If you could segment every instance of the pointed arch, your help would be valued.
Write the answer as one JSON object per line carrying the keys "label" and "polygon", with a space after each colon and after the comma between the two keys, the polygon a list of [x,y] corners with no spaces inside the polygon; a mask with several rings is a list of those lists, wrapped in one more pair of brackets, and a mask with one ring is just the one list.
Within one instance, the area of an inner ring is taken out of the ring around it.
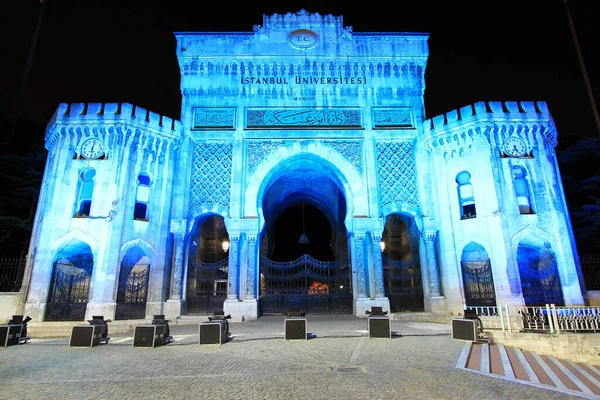
{"label": "pointed arch", "polygon": [[466,306],[496,306],[496,298],[490,257],[485,248],[480,244],[475,241],[470,241],[462,247],[461,256],[461,267]]}
{"label": "pointed arch", "polygon": [[94,258],[91,247],[87,243],[76,238],[72,237],[62,241],[55,254],[49,291],[47,301],[45,316],[45,321],[79,321],[84,319],[88,302],[94,263]]}

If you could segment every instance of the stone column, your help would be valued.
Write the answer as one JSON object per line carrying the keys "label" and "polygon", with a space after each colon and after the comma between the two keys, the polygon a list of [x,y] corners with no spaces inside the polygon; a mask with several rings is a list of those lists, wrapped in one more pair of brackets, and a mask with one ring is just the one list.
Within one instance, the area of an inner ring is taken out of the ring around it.
{"label": "stone column", "polygon": [[248,251],[247,276],[247,283],[246,290],[245,299],[256,299],[256,283],[257,269],[258,267],[257,262],[256,251],[257,235],[247,235]]}
{"label": "stone column", "polygon": [[184,263],[184,253],[185,235],[181,233],[175,233],[174,235],[175,247],[175,260],[173,268],[172,289],[171,299],[176,300],[180,300],[182,297],[182,283]]}
{"label": "stone column", "polygon": [[430,292],[431,297],[438,297],[441,295],[441,291],[439,273],[439,268],[435,251],[435,241],[437,237],[437,231],[425,231],[424,235],[425,245],[427,264]]}
{"label": "stone column", "polygon": [[381,249],[380,244],[382,235],[379,233],[371,232],[372,246],[373,260],[375,295],[376,298],[380,298],[385,296],[384,287],[383,269],[382,260]]}
{"label": "stone column", "polygon": [[230,247],[229,254],[228,277],[228,289],[227,300],[238,300],[238,285],[239,263],[239,259],[238,255],[239,253],[240,235],[235,235],[229,234]]}
{"label": "stone column", "polygon": [[358,297],[367,297],[366,272],[365,274],[364,245],[365,233],[354,233],[355,241],[355,263],[357,271],[357,289]]}

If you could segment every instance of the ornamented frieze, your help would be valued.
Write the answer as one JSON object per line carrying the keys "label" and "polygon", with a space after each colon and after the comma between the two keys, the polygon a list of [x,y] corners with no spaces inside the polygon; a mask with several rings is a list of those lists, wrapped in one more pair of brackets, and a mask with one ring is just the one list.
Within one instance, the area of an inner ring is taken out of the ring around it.
{"label": "ornamented frieze", "polygon": [[227,129],[231,130],[235,128],[235,107],[195,107],[193,110],[193,123],[192,125],[193,129],[216,129],[220,130]]}
{"label": "ornamented frieze", "polygon": [[362,158],[362,141],[323,141],[324,144],[331,147],[342,155],[356,168],[358,172],[362,174],[363,169]]}
{"label": "ornamented frieze", "polygon": [[283,141],[249,141],[247,144],[247,149],[248,171],[249,175],[252,175],[255,171],[260,162],[266,158],[270,153],[279,147],[283,145]]}
{"label": "ornamented frieze", "polygon": [[373,129],[407,129],[414,128],[414,121],[412,107],[391,107],[387,108],[375,107],[372,110]]}
{"label": "ornamented frieze", "polygon": [[361,110],[358,108],[329,108],[327,109],[315,108],[288,107],[290,108],[280,108],[246,109],[246,129],[282,129],[286,128],[303,129],[357,129],[363,127]]}

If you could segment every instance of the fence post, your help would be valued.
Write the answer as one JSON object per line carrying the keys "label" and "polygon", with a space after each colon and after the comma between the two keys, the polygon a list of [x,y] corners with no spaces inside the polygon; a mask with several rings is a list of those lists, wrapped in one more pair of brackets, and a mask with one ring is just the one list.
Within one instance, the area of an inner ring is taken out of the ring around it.
{"label": "fence post", "polygon": [[504,305],[505,309],[505,313],[507,321],[508,327],[509,334],[511,331],[512,333],[512,325],[510,319],[510,315],[509,311],[508,304],[506,304]]}
{"label": "fence post", "polygon": [[499,305],[498,308],[499,315],[501,323],[501,327],[503,332],[505,331],[505,327],[503,314],[502,309],[502,305]]}
{"label": "fence post", "polygon": [[555,328],[555,332],[558,334],[560,334],[560,330],[558,320],[558,314],[556,309],[555,304],[551,304],[551,305],[553,312],[553,316]]}

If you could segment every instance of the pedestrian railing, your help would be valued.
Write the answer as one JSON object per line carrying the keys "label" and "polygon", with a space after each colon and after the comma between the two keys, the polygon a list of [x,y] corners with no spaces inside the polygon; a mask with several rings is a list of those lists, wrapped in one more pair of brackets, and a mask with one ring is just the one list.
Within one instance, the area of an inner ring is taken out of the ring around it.
{"label": "pedestrian railing", "polygon": [[20,292],[23,277],[23,273],[25,266],[25,257],[0,257],[0,292]]}
{"label": "pedestrian railing", "polygon": [[575,332],[595,332],[600,331],[600,307],[578,306],[556,306],[551,303],[544,306],[512,306],[505,305],[493,306],[464,306],[465,310],[472,310],[476,312],[483,325],[484,329],[497,329],[510,332],[525,332],[554,333],[558,334],[562,331]]}

